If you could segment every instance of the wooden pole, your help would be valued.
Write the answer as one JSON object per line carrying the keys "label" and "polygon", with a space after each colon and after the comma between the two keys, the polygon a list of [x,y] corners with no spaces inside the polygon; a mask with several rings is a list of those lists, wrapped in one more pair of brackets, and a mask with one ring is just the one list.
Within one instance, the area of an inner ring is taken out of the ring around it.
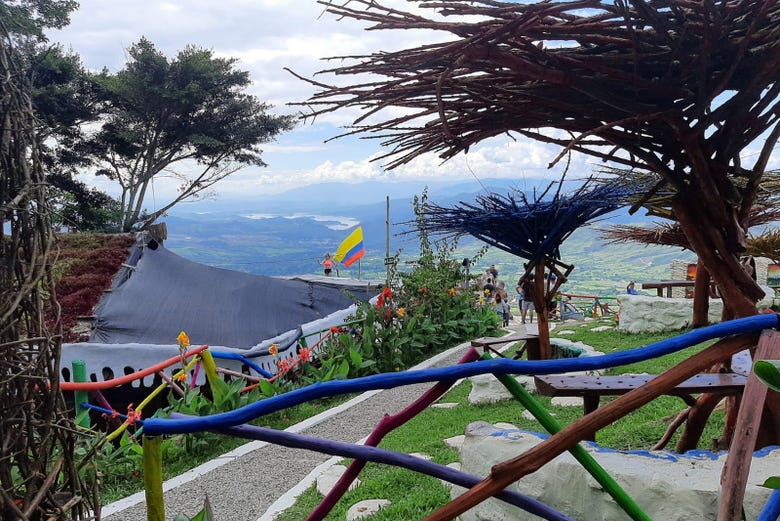
{"label": "wooden pole", "polygon": [[489,498],[513,482],[537,470],[560,454],[602,428],[653,400],[687,379],[718,362],[756,343],[758,339],[759,334],[745,335],[727,337],[671,368],[647,383],[572,423],[536,446],[519,456],[493,466],[490,475],[462,495],[425,518],[424,521],[443,521],[452,519]]}
{"label": "wooden pole", "polygon": [[547,302],[547,282],[544,277],[545,271],[545,261],[542,259],[536,262],[535,273],[535,279],[534,304],[537,309],[537,323],[539,336],[540,356],[543,361],[552,358],[549,331],[548,309]]}
{"label": "wooden pole", "polygon": [[[769,389],[751,372],[745,386],[733,439],[721,476],[721,497],[717,521],[731,521],[741,519],[745,491],[753,453],[755,449],[765,403]],[[755,353],[755,359],[780,359],[780,332],[767,330],[762,335]]]}
{"label": "wooden pole", "polygon": [[158,436],[152,437],[144,437],[142,466],[143,470],[143,477],[145,492],[145,496],[147,507],[147,521],[165,521],[165,512],[163,491],[162,468],[162,453],[161,449],[162,437]]}
{"label": "wooden pole", "polygon": [[692,325],[696,328],[706,326],[708,322],[709,298],[710,282],[711,280],[709,272],[700,259],[697,261],[697,269],[695,279],[693,297],[693,310]]}

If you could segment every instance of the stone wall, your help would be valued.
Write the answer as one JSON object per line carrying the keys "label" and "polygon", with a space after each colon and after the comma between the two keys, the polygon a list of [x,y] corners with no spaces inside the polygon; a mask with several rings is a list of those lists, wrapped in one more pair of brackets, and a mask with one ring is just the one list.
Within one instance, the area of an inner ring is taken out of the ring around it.
{"label": "stone wall", "polygon": [[[641,295],[620,295],[616,298],[620,308],[620,315],[617,329],[624,332],[635,333],[657,332],[682,329],[690,326],[693,312],[693,299],[680,298],[653,297]],[[710,323],[716,323],[720,321],[723,305],[721,299],[711,298],[709,304],[708,318]],[[765,297],[757,304],[758,310],[769,309],[773,305],[774,290],[767,286],[762,286],[765,292]]]}
{"label": "stone wall", "polygon": [[[719,481],[726,454],[697,451],[682,455],[665,451],[618,451],[602,448],[595,444],[584,442],[585,447],[651,519],[667,521],[716,520],[720,488]],[[512,489],[537,499],[573,518],[591,521],[608,521],[628,518],[612,499],[570,454],[564,453],[534,473],[512,484]],[[461,470],[473,475],[486,476],[493,465],[516,457],[534,447],[544,439],[544,435],[525,431],[499,428],[485,422],[476,422],[469,425],[460,452]],[[771,491],[760,486],[767,477],[776,475],[780,459],[780,450],[755,452],[749,475],[744,504],[746,519],[756,519]],[[540,518],[496,499],[491,499],[461,515],[460,521],[479,521],[536,520]],[[463,488],[453,486],[452,497],[457,497],[464,492]]]}
{"label": "stone wall", "polygon": [[[690,261],[678,260],[673,260],[670,264],[670,280],[686,280],[687,276],[687,268]],[[761,285],[767,285],[767,279],[768,265],[772,262],[769,258],[755,257],[756,269],[756,281]],[[685,288],[672,288],[672,298],[685,298]],[[641,287],[641,282],[637,287]]]}

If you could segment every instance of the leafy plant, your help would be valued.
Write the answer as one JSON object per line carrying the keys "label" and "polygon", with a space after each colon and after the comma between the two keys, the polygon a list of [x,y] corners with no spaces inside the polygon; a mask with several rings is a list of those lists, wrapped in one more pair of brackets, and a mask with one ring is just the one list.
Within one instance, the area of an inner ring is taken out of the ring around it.
{"label": "leafy plant", "polygon": [[177,516],[174,521],[214,521],[213,513],[207,496],[204,501],[204,505],[203,509],[192,518],[188,518],[185,516]]}
{"label": "leafy plant", "polygon": [[[780,361],[776,360],[760,360],[755,362],[753,369],[759,380],[772,390],[780,392]],[[780,490],[780,476],[771,476],[762,485],[763,487]]]}

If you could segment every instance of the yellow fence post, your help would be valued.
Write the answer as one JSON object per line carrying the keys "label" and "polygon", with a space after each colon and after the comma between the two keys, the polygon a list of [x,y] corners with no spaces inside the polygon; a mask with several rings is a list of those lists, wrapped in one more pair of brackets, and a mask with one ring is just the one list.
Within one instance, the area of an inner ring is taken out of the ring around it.
{"label": "yellow fence post", "polygon": [[165,521],[165,513],[163,493],[162,468],[161,436],[143,437],[143,477],[147,510],[147,521]]}

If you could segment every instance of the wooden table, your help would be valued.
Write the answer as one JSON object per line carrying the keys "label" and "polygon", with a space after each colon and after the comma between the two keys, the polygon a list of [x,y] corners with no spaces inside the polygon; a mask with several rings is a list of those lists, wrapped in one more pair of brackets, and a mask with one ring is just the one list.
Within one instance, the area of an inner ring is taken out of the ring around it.
{"label": "wooden table", "polygon": [[[571,375],[547,375],[534,377],[538,393],[545,396],[561,396],[584,397],[584,413],[587,414],[597,409],[601,396],[620,395],[625,394],[647,383],[658,375],[621,375],[599,376]],[[665,394],[682,398],[690,406],[696,401],[690,396],[694,394],[709,393],[731,395],[740,394],[744,387],[747,377],[741,374],[729,373],[702,373],[692,377],[669,390]]]}
{"label": "wooden table", "polygon": [[[664,280],[660,281],[651,281],[642,283],[642,289],[657,289],[657,297],[663,297],[665,292],[667,297],[671,297],[672,288],[693,288],[695,284],[695,280]],[[715,297],[715,283],[710,283],[710,295]]]}
{"label": "wooden table", "polygon": [[514,342],[526,341],[524,345],[514,356],[513,359],[518,359],[522,357],[523,353],[527,350],[527,358],[530,360],[539,360],[541,356],[538,334],[526,333],[516,333],[500,337],[482,337],[471,341],[471,346],[475,348],[482,348],[484,352],[491,352],[502,357],[505,356],[494,347]]}

